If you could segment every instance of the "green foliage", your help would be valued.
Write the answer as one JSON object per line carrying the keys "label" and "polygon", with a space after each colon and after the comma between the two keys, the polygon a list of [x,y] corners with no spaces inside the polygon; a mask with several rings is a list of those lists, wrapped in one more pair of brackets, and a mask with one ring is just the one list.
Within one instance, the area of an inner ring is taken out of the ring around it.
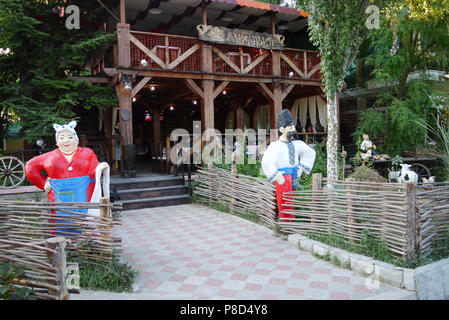
{"label": "green foliage", "polygon": [[322,234],[310,233],[306,235],[310,238],[322,242],[328,245],[349,251],[355,253],[364,255],[385,262],[395,264],[393,263],[398,263],[399,260],[392,253],[388,248],[386,244],[376,239],[366,229],[362,231],[362,237],[360,241],[350,241],[339,235],[330,234]]}
{"label": "green foliage", "polygon": [[422,128],[427,128],[432,135],[436,142],[436,148],[439,155],[442,161],[443,166],[444,170],[442,176],[444,178],[449,176],[449,122],[445,119],[444,114],[440,112],[439,115],[443,120],[441,121],[436,117],[434,117],[433,122],[428,122],[424,120],[417,121]]}
{"label": "green foliage", "polygon": [[137,275],[137,271],[133,270],[130,265],[120,262],[118,258],[116,256],[109,262],[100,259],[99,262],[94,264],[90,262],[80,264],[80,286],[85,289],[101,289],[116,292],[132,292],[132,285],[134,282]]}
{"label": "green foliage", "polygon": [[35,296],[32,289],[26,287],[22,287],[12,284],[14,279],[18,279],[24,275],[24,270],[21,268],[15,268],[12,262],[4,262],[0,264],[0,300],[36,300]]}
{"label": "green foliage", "polygon": [[[425,143],[426,131],[424,127],[415,125],[417,121],[431,116],[433,112],[428,96],[441,96],[441,91],[435,81],[429,81],[429,77],[425,74],[420,74],[419,79],[410,80],[409,75],[414,72],[430,69],[447,70],[449,63],[449,56],[447,50],[449,43],[449,9],[447,0],[430,1],[420,0],[400,0],[391,3],[382,9],[381,15],[385,17],[382,21],[380,29],[371,31],[368,37],[371,53],[366,61],[373,70],[374,82],[389,87],[378,95],[376,105],[387,109],[382,121],[380,112],[375,116],[376,111],[367,111],[357,129],[357,135],[364,131],[375,133],[383,133],[385,140],[383,151],[391,155],[400,154],[404,151],[415,151]],[[392,55],[390,50],[395,42],[399,44],[399,48],[396,53]]]}
{"label": "green foliage", "polygon": [[[110,34],[96,29],[97,22],[105,21],[107,13],[100,6],[85,8],[80,4],[82,29],[78,30],[70,30],[65,27],[65,19],[59,17],[53,10],[57,7],[66,7],[65,1],[60,0],[38,1],[16,0],[0,0],[0,48],[10,48],[12,53],[0,56],[0,114],[17,114],[22,125],[22,133],[27,140],[32,143],[39,138],[44,138],[49,146],[54,144],[52,123],[64,123],[75,117],[75,109],[108,108],[117,104],[116,94],[113,88],[99,86],[84,82],[74,82],[66,77],[85,75],[90,59],[102,56],[108,44],[116,39],[115,34]],[[4,130],[11,120],[5,119]]]}

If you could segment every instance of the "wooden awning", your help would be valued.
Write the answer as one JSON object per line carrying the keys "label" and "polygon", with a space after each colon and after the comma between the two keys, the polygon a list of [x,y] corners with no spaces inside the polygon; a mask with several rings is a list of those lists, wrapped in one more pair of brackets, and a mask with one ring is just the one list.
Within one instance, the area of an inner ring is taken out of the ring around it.
{"label": "wooden awning", "polygon": [[[230,28],[237,28],[261,32],[269,32],[270,28],[270,17],[273,12],[277,24],[286,24],[289,32],[299,32],[305,27],[307,14],[304,11],[256,1],[252,0],[210,0],[206,1],[200,0],[126,0],[127,22],[131,24],[133,30],[146,31],[157,31],[161,30],[174,34],[196,36],[196,26],[202,22],[202,6],[204,2],[207,8],[208,24]],[[114,12],[118,12],[118,7],[116,7]],[[154,15],[155,11],[160,13]]]}

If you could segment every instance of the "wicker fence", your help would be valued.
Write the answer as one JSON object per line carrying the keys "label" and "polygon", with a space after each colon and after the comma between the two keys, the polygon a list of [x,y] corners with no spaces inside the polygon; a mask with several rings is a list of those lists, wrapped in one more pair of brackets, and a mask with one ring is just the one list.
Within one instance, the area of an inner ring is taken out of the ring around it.
{"label": "wicker fence", "polygon": [[[100,203],[63,203],[0,201],[0,262],[12,262],[17,267],[25,269],[25,278],[15,281],[17,284],[33,288],[38,298],[49,299],[67,299],[67,291],[70,287],[66,282],[71,269],[76,269],[77,264],[67,263],[66,258],[78,263],[95,263],[99,261],[111,261],[114,252],[120,252],[121,239],[112,237],[112,227],[120,223],[120,219],[111,217],[111,208],[120,208],[121,204],[110,204],[108,198],[102,198]],[[100,217],[87,213],[87,209],[95,209],[100,211]]]}
{"label": "wicker fence", "polygon": [[417,200],[417,206],[419,211],[420,235],[420,244],[421,252],[426,253],[434,250],[449,249],[444,245],[439,244],[444,240],[447,240],[449,229],[449,182],[445,182],[441,183],[436,183],[431,186],[419,185],[416,192]]}
{"label": "wicker fence", "polygon": [[270,226],[279,226],[280,230],[287,233],[335,235],[353,244],[359,243],[366,231],[375,239],[380,240],[396,255],[411,259],[419,252],[424,253],[437,249],[437,242],[446,239],[449,228],[449,183],[436,184],[429,186],[402,184],[359,182],[350,179],[333,182],[329,188],[327,179],[322,179],[320,174],[313,175],[313,189],[283,194],[284,198],[292,209],[284,212],[295,215],[295,218],[283,219],[277,218],[276,198],[275,187],[265,179],[234,174],[226,170],[211,167],[199,170],[198,184],[193,191],[207,204],[224,202],[230,210],[241,213],[254,212]]}
{"label": "wicker fence", "polygon": [[225,203],[230,210],[244,215],[251,214],[255,214],[267,224],[272,225],[276,225],[276,197],[274,185],[265,179],[261,178],[257,178],[239,174],[234,174],[227,170],[221,169],[213,167],[206,168],[202,168],[198,170],[197,184],[194,189],[194,194],[200,196],[202,200],[208,204]]}

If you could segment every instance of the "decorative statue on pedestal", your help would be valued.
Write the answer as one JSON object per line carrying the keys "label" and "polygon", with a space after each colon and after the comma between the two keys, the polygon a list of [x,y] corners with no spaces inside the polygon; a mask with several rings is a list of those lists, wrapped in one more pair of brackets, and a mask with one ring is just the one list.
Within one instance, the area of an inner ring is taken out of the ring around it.
{"label": "decorative statue on pedestal", "polygon": [[263,156],[261,165],[264,173],[271,182],[275,182],[276,186],[277,198],[280,218],[294,218],[293,215],[284,213],[285,210],[293,209],[291,206],[285,206],[285,200],[282,199],[283,193],[296,190],[298,185],[298,181],[302,173],[310,174],[314,164],[316,155],[316,151],[300,140],[296,140],[292,141],[292,137],[297,134],[295,127],[293,118],[288,109],[284,109],[280,113],[277,126],[280,137],[278,141],[270,143]]}
{"label": "decorative statue on pedestal", "polygon": [[[75,130],[77,124],[74,120],[69,123],[64,125],[54,124],[56,142],[58,149],[42,154],[31,159],[26,165],[25,170],[26,176],[31,183],[41,189],[46,191],[51,202],[98,202],[101,195],[101,187],[100,178],[103,173],[106,173],[103,182],[106,195],[104,196],[109,196],[109,165],[105,162],[99,163],[96,155],[91,149],[78,146],[79,140]],[[99,210],[95,211],[89,210],[89,214],[94,214],[99,215]],[[78,209],[72,211],[83,212],[88,212],[84,209]],[[77,232],[73,230],[64,230],[58,229],[58,231]],[[42,171],[46,172],[48,177],[43,176]],[[65,213],[56,212],[60,215]]]}
{"label": "decorative statue on pedestal", "polygon": [[361,144],[360,148],[362,152],[361,155],[362,160],[365,161],[369,160],[371,158],[375,155],[376,155],[376,146],[369,140],[369,136],[367,134],[363,134],[363,141]]}

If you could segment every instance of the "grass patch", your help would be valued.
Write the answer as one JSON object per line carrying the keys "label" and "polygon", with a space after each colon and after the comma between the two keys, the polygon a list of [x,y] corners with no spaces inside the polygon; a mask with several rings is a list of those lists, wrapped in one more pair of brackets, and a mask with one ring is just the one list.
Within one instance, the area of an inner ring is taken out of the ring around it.
{"label": "grass patch", "polygon": [[132,292],[132,286],[138,273],[137,271],[132,269],[131,266],[125,263],[121,263],[117,257],[114,257],[110,262],[106,261],[100,261],[94,264],[90,263],[84,263],[80,264],[80,284],[81,288],[86,289],[105,290],[115,292]]}

